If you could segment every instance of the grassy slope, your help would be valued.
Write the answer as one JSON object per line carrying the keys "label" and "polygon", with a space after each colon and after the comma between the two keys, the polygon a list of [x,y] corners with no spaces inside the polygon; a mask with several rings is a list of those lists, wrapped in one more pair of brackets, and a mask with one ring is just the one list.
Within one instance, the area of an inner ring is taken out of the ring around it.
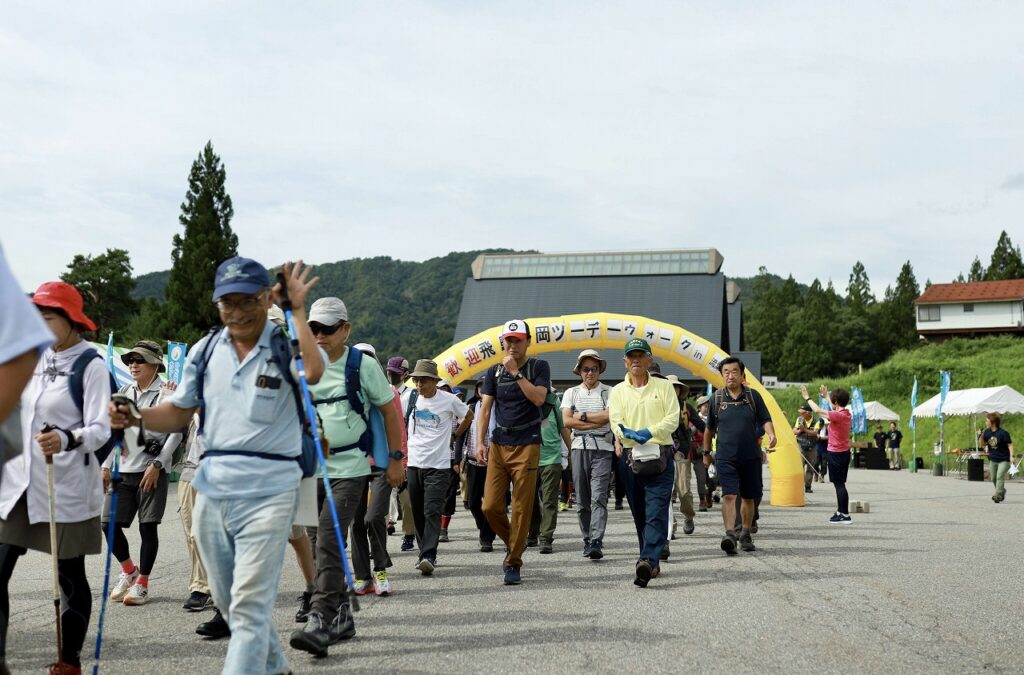
{"label": "grassy slope", "polygon": [[[917,404],[924,402],[939,392],[939,369],[951,370],[953,390],[981,387],[1008,385],[1024,394],[1024,339],[1010,337],[993,337],[976,339],[959,339],[899,352],[884,363],[865,371],[861,375],[825,382],[830,388],[860,386],[866,401],[878,400],[901,416],[904,455],[910,456],[912,433],[909,427],[910,395],[915,374],[919,384]],[[917,453],[924,458],[927,467],[931,465],[932,449],[938,438],[938,421],[934,417],[917,420]],[[974,443],[969,418],[953,417],[946,420],[945,431],[949,447],[968,447]],[[1015,450],[1019,457],[1024,446],[1024,416],[1008,416],[1002,424],[1016,441]],[[801,404],[798,389],[771,391],[791,419]],[[814,381],[809,389],[816,390],[821,381]]]}

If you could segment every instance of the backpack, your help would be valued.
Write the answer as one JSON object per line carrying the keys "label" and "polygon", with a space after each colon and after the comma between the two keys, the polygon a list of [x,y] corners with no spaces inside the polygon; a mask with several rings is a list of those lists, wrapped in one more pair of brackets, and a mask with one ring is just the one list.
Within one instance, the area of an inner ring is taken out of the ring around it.
{"label": "backpack", "polygon": [[[239,450],[224,451],[218,450],[206,450],[202,456],[235,455],[252,456],[279,461],[284,460],[298,462],[304,479],[314,475],[318,467],[318,460],[313,428],[306,418],[305,409],[298,384],[293,377],[290,369],[291,357],[291,349],[289,341],[281,328],[275,326],[271,334],[271,358],[276,365],[291,388],[301,429],[302,445],[300,454],[296,457],[287,457],[270,453]],[[205,401],[203,396],[205,375],[215,345],[222,329],[215,329],[209,333],[200,357],[196,362],[197,394],[199,401],[199,433],[202,433],[205,422]]]}
{"label": "backpack", "polygon": [[[742,388],[743,402],[751,409],[754,418],[753,422],[755,433],[758,429],[757,412],[755,404],[753,400],[753,391],[745,385]],[[723,402],[725,388],[716,389],[713,395],[714,399],[714,409],[716,421],[720,419],[720,414]]]}
{"label": "backpack", "polygon": [[419,395],[418,389],[412,389],[405,413],[404,418],[406,430],[408,427],[409,420],[416,410],[416,406]]}
{"label": "backpack", "polygon": [[[84,414],[84,378],[86,369],[94,358],[104,358],[95,349],[90,349],[78,356],[73,363],[69,374],[69,390],[72,398],[80,414]],[[93,452],[100,464],[107,458],[116,444],[112,433],[101,447]],[[107,370],[111,394],[118,392],[119,388],[113,374]],[[89,465],[89,453],[85,453],[85,464]]]}
{"label": "backpack", "polygon": [[[539,419],[531,423],[510,427],[506,427],[496,424],[496,427],[506,432],[511,432],[518,431],[532,427],[543,422],[557,406],[557,403],[551,403],[547,396],[544,402],[538,407],[540,415]],[[524,375],[526,379],[532,383],[535,375],[535,371],[536,359],[529,358],[521,371]],[[497,364],[495,372],[495,378],[496,386],[499,386],[499,381],[505,370],[503,365]],[[504,385],[508,386],[509,382]],[[512,384],[516,384],[513,380]]]}
{"label": "backpack", "polygon": [[365,404],[361,388],[360,370],[364,353],[353,347],[349,347],[345,367],[346,392],[344,398],[339,396],[313,400],[314,406],[347,400],[350,406],[366,422],[366,428],[358,440],[354,443],[344,446],[330,448],[330,453],[333,454],[358,448],[374,461],[375,467],[383,469],[388,466],[389,450],[383,415],[377,406]]}

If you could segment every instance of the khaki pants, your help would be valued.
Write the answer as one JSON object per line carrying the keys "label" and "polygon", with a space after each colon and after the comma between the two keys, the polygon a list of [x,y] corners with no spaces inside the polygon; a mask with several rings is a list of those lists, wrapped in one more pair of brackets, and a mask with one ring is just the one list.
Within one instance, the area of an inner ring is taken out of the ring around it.
{"label": "khaki pants", "polygon": [[814,467],[817,460],[817,451],[815,447],[801,449],[800,451],[805,461],[803,461],[805,490],[811,487],[815,474]]}
{"label": "khaki pants", "polygon": [[[540,444],[522,445],[503,445],[491,442],[489,452],[483,503],[483,511],[492,529],[510,550],[504,564],[514,567],[521,567],[536,494],[538,468],[540,452]],[[512,486],[511,507],[511,519],[506,515],[505,504],[510,482]]]}
{"label": "khaki pants", "polygon": [[399,505],[402,510],[402,526],[403,534],[409,536],[415,536],[416,532],[410,497],[408,487],[399,493]]}
{"label": "khaki pants", "polygon": [[206,572],[200,559],[195,537],[192,533],[192,515],[196,497],[196,493],[190,481],[179,481],[177,488],[178,505],[181,521],[185,532],[186,542],[191,562],[191,571],[189,579],[189,592],[197,592],[209,595],[210,591]]}
{"label": "khaki pants", "polygon": [[695,516],[692,499],[691,478],[692,462],[688,459],[681,459],[686,456],[681,453],[674,453],[676,474],[675,479],[676,492],[679,499],[679,509],[687,521],[692,520]]}

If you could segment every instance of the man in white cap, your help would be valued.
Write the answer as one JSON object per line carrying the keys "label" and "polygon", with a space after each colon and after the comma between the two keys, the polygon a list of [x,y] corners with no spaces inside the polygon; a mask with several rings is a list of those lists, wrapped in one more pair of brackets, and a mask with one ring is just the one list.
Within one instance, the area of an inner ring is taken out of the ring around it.
{"label": "man in white cap", "polygon": [[596,350],[586,349],[579,354],[573,372],[582,378],[581,384],[566,390],[561,406],[565,425],[572,433],[571,457],[575,491],[575,499],[580,529],[583,537],[583,557],[599,561],[603,556],[603,539],[608,519],[607,508],[613,459],[613,437],[608,422],[608,403],[611,387],[600,382],[599,377],[606,369],[607,363]]}
{"label": "man in white cap", "polygon": [[[394,392],[376,358],[345,345],[352,329],[344,302],[338,297],[323,297],[314,302],[310,308],[308,324],[318,346],[326,352],[328,360],[321,380],[310,389],[331,450],[326,466],[342,536],[346,537],[351,527],[352,558],[357,594],[366,594],[377,580],[386,581],[386,560],[375,560],[372,572],[366,564],[368,539],[366,523],[371,467],[368,455],[360,448],[360,441],[368,427],[369,406],[376,406],[383,416],[390,456],[386,472],[388,481],[394,486],[402,481],[402,441],[400,416],[392,404]],[[355,628],[347,598],[343,565],[326,494],[321,481],[318,485],[319,524],[316,530],[315,548],[317,563],[316,589],[313,594],[305,628],[291,633],[290,645],[319,657],[326,656],[330,645],[354,636]],[[352,369],[358,369],[358,380],[348,381]],[[363,415],[353,406],[353,401],[365,406]]]}
{"label": "man in white cap", "polygon": [[[537,471],[540,459],[541,423],[546,416],[542,408],[550,386],[550,369],[547,362],[527,357],[531,340],[530,329],[525,321],[517,319],[505,322],[500,337],[506,355],[501,363],[487,369],[481,389],[480,421],[477,427],[477,461],[488,465],[483,506],[483,510],[492,529],[505,543],[508,552],[503,563],[505,585],[521,584],[521,567],[536,493]],[[488,445],[485,441],[492,411],[497,417]],[[510,481],[512,485],[511,520],[505,512]]]}

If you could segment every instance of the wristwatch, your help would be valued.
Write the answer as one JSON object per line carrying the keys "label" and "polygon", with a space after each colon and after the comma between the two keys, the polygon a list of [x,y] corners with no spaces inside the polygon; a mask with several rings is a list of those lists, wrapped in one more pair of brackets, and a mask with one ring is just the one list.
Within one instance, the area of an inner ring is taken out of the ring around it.
{"label": "wristwatch", "polygon": [[512,378],[516,381],[523,379],[525,377],[521,371],[516,373],[516,375]]}
{"label": "wristwatch", "polygon": [[401,461],[403,458],[403,454],[399,451],[390,451],[388,455],[391,460]]}
{"label": "wristwatch", "polygon": [[586,423],[588,419],[587,412],[583,412],[581,415],[580,420],[585,423]]}
{"label": "wristwatch", "polygon": [[153,460],[150,462],[150,466],[153,466],[159,470],[163,470],[163,463],[159,460]]}

